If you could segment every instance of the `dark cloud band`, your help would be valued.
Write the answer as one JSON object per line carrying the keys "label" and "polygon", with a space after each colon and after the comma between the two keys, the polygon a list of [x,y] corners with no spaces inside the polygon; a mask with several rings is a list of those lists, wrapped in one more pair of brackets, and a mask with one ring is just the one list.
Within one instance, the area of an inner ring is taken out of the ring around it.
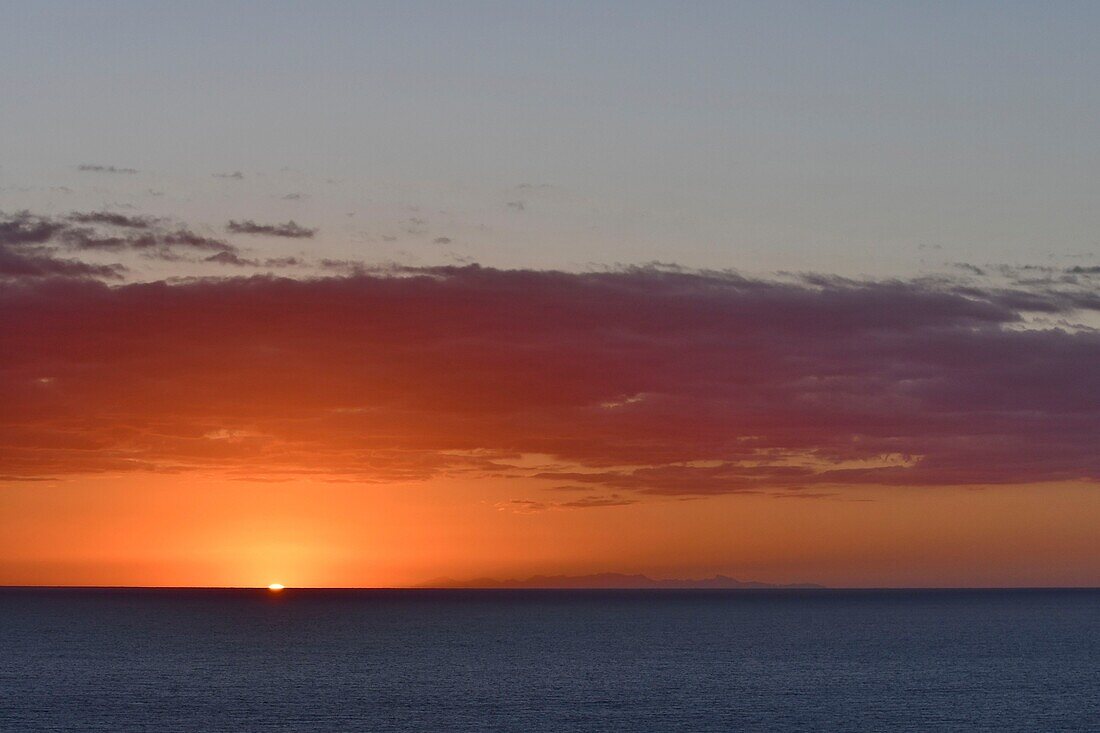
{"label": "dark cloud band", "polygon": [[[821,276],[786,282],[646,268],[583,274],[467,268],[395,269],[308,281],[265,277],[115,286],[60,278],[0,286],[0,400],[5,406],[0,452],[7,473],[33,477],[96,471],[203,469],[252,476],[317,474],[359,481],[398,481],[451,473],[533,478],[599,492],[582,504],[613,494],[620,503],[645,494],[694,495],[852,485],[944,486],[1100,479],[1100,334],[1086,329],[1025,327],[1025,312],[1067,313],[1090,302],[1060,293],[967,289],[939,281],[856,282]],[[522,454],[547,454],[555,467],[533,470],[514,460]]]}

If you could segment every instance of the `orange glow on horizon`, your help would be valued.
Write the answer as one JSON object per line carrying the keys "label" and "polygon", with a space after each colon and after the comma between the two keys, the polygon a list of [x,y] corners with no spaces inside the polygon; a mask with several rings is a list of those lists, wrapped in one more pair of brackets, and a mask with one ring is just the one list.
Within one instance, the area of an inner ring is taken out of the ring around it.
{"label": "orange glow on horizon", "polygon": [[784,500],[759,495],[730,495],[690,501],[656,497],[627,506],[527,511],[514,499],[549,499],[542,484],[504,479],[442,480],[394,485],[328,483],[316,480],[271,484],[206,477],[147,474],[73,479],[48,486],[36,483],[7,483],[0,495],[0,584],[270,587],[273,576],[285,587],[409,587],[439,579],[506,578],[615,572],[686,578],[725,574],[742,579],[781,583],[815,582],[833,586],[897,586],[1100,585],[1094,530],[1100,522],[1100,493],[1087,484],[956,489],[845,489],[837,497]]}
{"label": "orange glow on horizon", "polygon": [[[677,579],[724,574],[745,580],[851,586],[1100,585],[1095,529],[1100,523],[1100,461],[1097,457],[1096,332],[1029,328],[1021,302],[1067,307],[1044,290],[1021,300],[995,289],[958,292],[921,280],[790,282],[656,268],[580,273],[496,269],[472,265],[338,276],[223,278],[110,284],[78,278],[28,278],[5,288],[0,333],[0,584],[268,587],[273,577],[290,587],[392,587],[484,578],[625,573]],[[68,220],[19,214],[5,225],[28,243],[61,232],[87,237]]]}

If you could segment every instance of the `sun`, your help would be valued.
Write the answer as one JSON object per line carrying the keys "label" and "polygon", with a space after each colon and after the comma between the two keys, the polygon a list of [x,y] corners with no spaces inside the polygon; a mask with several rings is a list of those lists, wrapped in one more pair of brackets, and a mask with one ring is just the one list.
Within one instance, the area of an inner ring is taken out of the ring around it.
{"label": "sun", "polygon": [[268,590],[272,592],[278,592],[283,590],[285,586],[280,583],[272,583],[267,586]]}

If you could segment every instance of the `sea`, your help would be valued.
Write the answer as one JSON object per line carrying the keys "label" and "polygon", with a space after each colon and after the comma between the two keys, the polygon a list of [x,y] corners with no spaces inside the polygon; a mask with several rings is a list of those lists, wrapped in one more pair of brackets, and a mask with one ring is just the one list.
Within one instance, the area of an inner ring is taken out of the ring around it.
{"label": "sea", "polygon": [[1100,590],[348,590],[20,589],[0,589],[0,732],[9,733],[44,731],[186,733],[247,732],[444,731],[1100,731]]}

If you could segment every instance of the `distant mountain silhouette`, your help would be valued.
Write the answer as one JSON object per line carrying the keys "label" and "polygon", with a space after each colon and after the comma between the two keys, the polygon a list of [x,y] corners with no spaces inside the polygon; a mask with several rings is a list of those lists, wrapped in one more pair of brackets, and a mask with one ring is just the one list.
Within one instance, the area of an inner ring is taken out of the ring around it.
{"label": "distant mountain silhouette", "polygon": [[428,588],[489,589],[493,588],[564,589],[780,589],[818,589],[826,587],[811,583],[775,584],[753,581],[743,581],[723,575],[700,579],[655,579],[639,574],[602,573],[593,575],[570,576],[560,575],[554,576],[538,575],[523,579],[506,579],[480,578],[468,580],[457,580],[450,578],[436,578],[417,587]]}

